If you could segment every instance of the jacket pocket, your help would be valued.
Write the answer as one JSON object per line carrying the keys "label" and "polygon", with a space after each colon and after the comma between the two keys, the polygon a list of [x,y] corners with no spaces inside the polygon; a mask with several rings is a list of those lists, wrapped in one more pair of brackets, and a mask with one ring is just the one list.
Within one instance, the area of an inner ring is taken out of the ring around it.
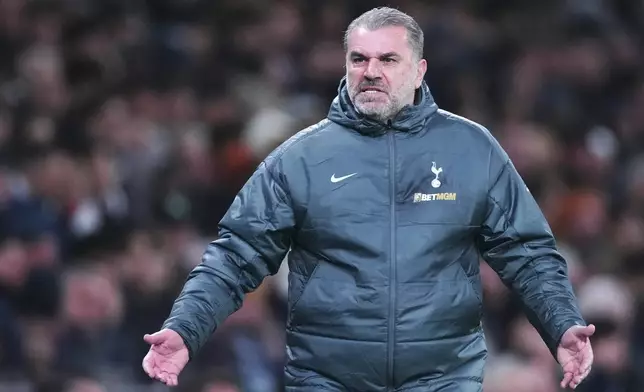
{"label": "jacket pocket", "polygon": [[294,272],[290,272],[289,277],[289,307],[287,325],[290,326],[297,308],[297,305],[304,296],[307,288],[312,279],[314,278],[318,271],[321,263],[318,262],[313,269],[313,271],[307,276]]}
{"label": "jacket pocket", "polygon": [[477,302],[479,313],[482,313],[482,303],[483,299],[482,290],[482,284],[480,280],[480,274],[469,275],[466,270],[462,263],[459,263],[459,269],[464,281],[466,280],[471,290],[472,290],[473,296]]}
{"label": "jacket pocket", "polygon": [[482,302],[483,299],[482,294],[482,287],[480,279],[480,275],[476,275],[472,276],[467,276],[467,278],[478,301]]}

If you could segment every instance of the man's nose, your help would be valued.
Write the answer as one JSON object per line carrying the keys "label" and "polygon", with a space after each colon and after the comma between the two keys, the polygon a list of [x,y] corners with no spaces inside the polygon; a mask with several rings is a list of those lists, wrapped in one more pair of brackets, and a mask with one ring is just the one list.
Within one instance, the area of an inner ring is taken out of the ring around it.
{"label": "man's nose", "polygon": [[381,64],[379,60],[377,59],[370,59],[368,63],[364,74],[365,78],[370,79],[376,79],[380,77],[381,75]]}

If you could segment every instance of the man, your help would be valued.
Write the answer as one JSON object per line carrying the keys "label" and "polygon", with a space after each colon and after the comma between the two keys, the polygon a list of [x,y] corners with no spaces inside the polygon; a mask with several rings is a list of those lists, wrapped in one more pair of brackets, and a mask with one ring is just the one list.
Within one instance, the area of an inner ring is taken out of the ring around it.
{"label": "man", "polygon": [[152,346],[142,365],[148,374],[169,385],[176,385],[178,374],[217,328],[267,276],[276,273],[284,256],[289,252],[289,306],[285,376],[286,391],[481,391],[487,350],[481,326],[481,285],[479,277],[479,253],[523,301],[527,315],[563,368],[562,386],[576,387],[588,374],[593,357],[589,339],[595,327],[586,326],[577,308],[565,267],[543,215],[504,151],[486,129],[470,121],[438,109],[423,79],[427,65],[422,58],[423,32],[411,17],[394,9],[378,7],[353,20],[346,33],[346,73],[326,119],[289,139],[267,157],[247,182],[220,223],[220,237],[209,245],[200,264],[191,274],[161,331],[144,338]]}

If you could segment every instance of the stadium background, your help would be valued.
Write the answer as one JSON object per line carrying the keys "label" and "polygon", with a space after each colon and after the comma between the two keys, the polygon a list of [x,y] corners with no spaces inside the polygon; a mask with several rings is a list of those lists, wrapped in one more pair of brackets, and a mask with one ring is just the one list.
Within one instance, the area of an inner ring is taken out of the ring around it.
{"label": "stadium background", "polygon": [[[242,0],[70,0],[48,1],[0,0],[0,391],[132,392],[167,390],[145,377],[139,364],[147,350],[142,334],[157,331],[190,268],[194,266],[235,194],[267,152],[300,129],[324,117],[343,71],[342,34],[351,18],[381,3],[372,1]],[[641,299],[644,269],[644,2],[636,0],[501,0],[391,1],[387,3],[415,16],[426,33],[427,80],[439,106],[487,125],[502,142],[542,207],[569,262],[570,272],[585,316],[599,327],[594,343],[596,361],[591,377],[578,391],[625,392],[644,390],[644,347]],[[210,392],[279,392],[282,367],[285,282],[283,270],[254,293],[181,375],[179,391]],[[491,352],[485,392],[557,392],[557,366],[493,273],[484,267],[486,330]]]}

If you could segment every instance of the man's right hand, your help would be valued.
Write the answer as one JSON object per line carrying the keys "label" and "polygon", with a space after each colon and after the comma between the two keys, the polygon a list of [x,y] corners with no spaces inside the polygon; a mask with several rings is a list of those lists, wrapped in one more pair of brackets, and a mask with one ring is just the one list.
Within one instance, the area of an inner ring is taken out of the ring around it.
{"label": "man's right hand", "polygon": [[178,385],[178,376],[189,360],[189,353],[181,336],[175,331],[169,329],[165,329],[151,335],[146,334],[143,339],[152,346],[144,358],[142,365],[144,370],[151,378],[156,379],[169,386],[174,386]]}

